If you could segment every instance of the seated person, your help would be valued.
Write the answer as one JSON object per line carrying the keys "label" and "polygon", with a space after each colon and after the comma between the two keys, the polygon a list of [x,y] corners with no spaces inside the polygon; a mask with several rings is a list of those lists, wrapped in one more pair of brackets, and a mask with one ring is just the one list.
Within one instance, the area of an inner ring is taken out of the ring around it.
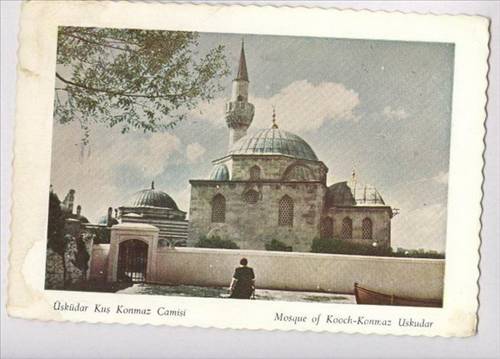
{"label": "seated person", "polygon": [[245,299],[250,299],[254,293],[255,287],[255,276],[252,268],[247,266],[248,261],[245,257],[240,260],[240,267],[236,268],[234,273],[230,287],[230,298]]}

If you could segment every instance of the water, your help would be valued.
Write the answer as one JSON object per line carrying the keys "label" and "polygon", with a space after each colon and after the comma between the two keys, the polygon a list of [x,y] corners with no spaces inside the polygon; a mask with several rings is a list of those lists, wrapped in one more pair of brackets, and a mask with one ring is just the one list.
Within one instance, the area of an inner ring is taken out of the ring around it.
{"label": "water", "polygon": [[[227,298],[229,295],[228,289],[220,287],[204,287],[188,285],[183,285],[173,286],[141,283],[122,290],[117,293],[130,294],[160,295],[171,296],[196,297],[221,298]],[[336,303],[349,304],[356,304],[354,295],[326,293],[289,291],[261,289],[256,289],[255,296],[255,300],[260,300],[306,302]]]}

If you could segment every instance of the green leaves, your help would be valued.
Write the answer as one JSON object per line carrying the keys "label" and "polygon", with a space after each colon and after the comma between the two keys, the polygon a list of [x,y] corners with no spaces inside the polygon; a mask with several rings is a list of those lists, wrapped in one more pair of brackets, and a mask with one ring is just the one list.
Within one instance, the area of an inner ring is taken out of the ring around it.
{"label": "green leaves", "polygon": [[151,132],[173,128],[179,122],[186,118],[186,113],[202,101],[210,100],[222,89],[219,80],[229,72],[224,53],[222,44],[202,55],[197,54],[197,34],[192,32],[179,32],[148,30],[71,27],[59,27],[56,79],[55,118],[60,124],[78,120],[86,135],[82,140],[87,141],[89,129],[92,123],[101,123],[111,127],[120,126],[123,133],[133,129]]}
{"label": "green leaves", "polygon": [[198,241],[195,245],[195,247],[204,248],[211,248],[234,249],[239,249],[238,245],[234,242],[228,239],[221,239],[220,237],[216,236],[209,238],[205,236],[201,236]]}

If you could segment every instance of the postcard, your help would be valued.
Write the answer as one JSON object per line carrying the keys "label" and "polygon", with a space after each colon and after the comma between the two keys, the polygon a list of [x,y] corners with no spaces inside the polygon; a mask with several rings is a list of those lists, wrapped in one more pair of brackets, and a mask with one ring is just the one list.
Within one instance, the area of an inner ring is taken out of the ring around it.
{"label": "postcard", "polygon": [[43,320],[274,330],[288,330],[424,336],[474,336],[477,323],[483,141],[488,67],[488,19],[472,16],[445,16],[295,7],[123,2],[53,2],[25,2],[22,11],[19,52],[12,220],[7,310],[12,317]]}

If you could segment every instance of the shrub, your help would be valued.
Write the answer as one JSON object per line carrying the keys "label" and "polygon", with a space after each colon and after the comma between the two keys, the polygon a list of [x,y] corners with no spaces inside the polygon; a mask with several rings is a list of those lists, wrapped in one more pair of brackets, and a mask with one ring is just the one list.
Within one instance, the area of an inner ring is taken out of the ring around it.
{"label": "shrub", "polygon": [[323,239],[315,238],[312,243],[311,252],[316,253],[344,254],[361,255],[384,256],[391,256],[392,251],[389,247],[381,246],[373,247],[372,245],[362,244],[357,243],[346,240],[330,239]]}
{"label": "shrub", "polygon": [[426,258],[430,258],[441,259],[445,258],[445,255],[436,251],[426,251],[422,249],[414,250],[407,250],[399,247],[395,252],[391,247],[380,246],[374,247],[372,245],[353,242],[348,240],[328,239],[319,239],[317,238],[312,241],[311,252],[316,253],[344,254],[359,255],[381,256],[394,257]]}
{"label": "shrub", "polygon": [[230,240],[226,239],[221,239],[220,237],[216,236],[208,238],[205,236],[201,236],[198,241],[195,245],[195,247],[204,248],[209,248],[232,249],[239,249],[238,245],[234,242]]}
{"label": "shrub", "polygon": [[270,243],[266,243],[265,245],[265,249],[269,251],[285,251],[290,252],[292,251],[292,247],[287,245],[283,242],[275,239],[272,239]]}

